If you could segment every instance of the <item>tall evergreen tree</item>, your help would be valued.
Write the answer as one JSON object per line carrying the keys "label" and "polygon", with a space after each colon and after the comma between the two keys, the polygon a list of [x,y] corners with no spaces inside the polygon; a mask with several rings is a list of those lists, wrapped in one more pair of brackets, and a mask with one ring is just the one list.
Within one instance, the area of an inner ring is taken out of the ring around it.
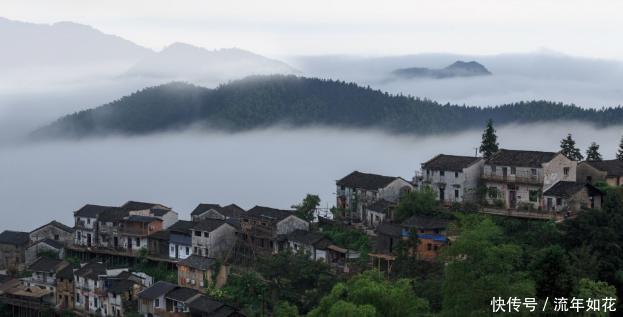
{"label": "tall evergreen tree", "polygon": [[592,142],[588,149],[587,148],[586,154],[587,158],[585,158],[589,161],[601,161],[602,159],[602,157],[600,153],[599,152],[599,145],[595,143],[597,142]]}
{"label": "tall evergreen tree", "polygon": [[622,136],[620,143],[619,148],[616,155],[617,159],[623,161],[623,138]]}
{"label": "tall evergreen tree", "polygon": [[582,155],[580,150],[576,146],[575,140],[573,140],[572,135],[568,133],[568,136],[562,140],[560,145],[562,154],[563,154],[571,160],[580,161],[583,159],[583,155]]}
{"label": "tall evergreen tree", "polygon": [[496,131],[493,126],[493,120],[489,119],[487,123],[486,127],[482,136],[482,142],[479,151],[485,159],[488,159],[495,153],[499,150],[499,145],[497,139]]}

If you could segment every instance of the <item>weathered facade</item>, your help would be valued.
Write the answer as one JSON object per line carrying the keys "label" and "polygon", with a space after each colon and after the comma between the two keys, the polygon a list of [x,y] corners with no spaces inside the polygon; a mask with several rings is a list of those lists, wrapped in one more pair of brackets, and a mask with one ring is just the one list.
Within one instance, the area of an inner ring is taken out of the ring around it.
{"label": "weathered facade", "polygon": [[25,261],[26,265],[32,264],[39,256],[43,255],[50,256],[54,254],[57,258],[63,258],[65,253],[64,249],[64,245],[55,240],[45,239],[32,243],[25,251]]}
{"label": "weathered facade", "polygon": [[336,206],[345,210],[346,214],[342,216],[355,220],[365,220],[365,213],[366,207],[381,199],[391,202],[397,202],[403,193],[413,190],[413,185],[402,178],[365,173],[355,171],[336,182],[337,187],[336,191],[337,199]]}
{"label": "weathered facade", "polygon": [[414,182],[418,185],[418,188],[429,187],[436,193],[437,199],[442,203],[448,205],[455,202],[474,201],[477,197],[477,190],[484,161],[482,158],[470,156],[462,156],[439,154],[430,160],[422,164],[421,169],[414,178]]}
{"label": "weathered facade", "polygon": [[191,213],[192,220],[197,221],[202,220],[207,218],[224,220],[231,219],[239,219],[241,214],[245,212],[243,209],[235,204],[231,204],[223,207],[218,204],[214,204],[202,203],[197,206]]}
{"label": "weathered facade", "polygon": [[384,199],[381,199],[365,207],[365,223],[370,227],[376,228],[379,224],[385,221],[389,221],[394,219],[393,211],[396,205],[397,204],[388,201]]}
{"label": "weathered facade", "polygon": [[309,255],[310,259],[316,261],[328,262],[329,261],[327,253],[329,245],[333,244],[331,240],[320,233],[297,229],[286,235],[290,249],[294,252],[303,252]]}
{"label": "weathered facade", "polygon": [[129,212],[129,215],[146,216],[155,217],[162,220],[162,228],[165,229],[169,227],[178,221],[178,213],[171,208],[164,205],[158,203],[154,203],[133,201],[129,201],[120,207],[121,208]]}
{"label": "weathered facade", "polygon": [[[224,220],[207,218],[193,224],[190,231],[192,232],[191,240],[192,246],[192,253],[201,256],[219,258],[225,257],[233,247],[236,241],[236,228]],[[183,251],[183,256],[187,257],[186,253]]]}
{"label": "weathered facade", "polygon": [[214,282],[213,277],[213,268],[215,264],[215,259],[207,257],[195,255],[193,255],[177,263],[178,271],[178,285],[184,287],[195,289],[199,291],[204,292],[207,287],[213,285]]}
{"label": "weathered facade", "polygon": [[65,245],[73,242],[74,232],[73,228],[71,228],[59,222],[55,221],[51,221],[51,222],[31,231],[29,235],[32,242],[36,242],[47,239],[56,241]]}
{"label": "weathered facade", "polygon": [[6,230],[0,234],[0,270],[9,270],[22,271],[25,267],[25,261],[26,263],[25,254],[26,250],[30,243],[29,233]]}
{"label": "weathered facade", "polygon": [[293,211],[289,210],[283,210],[260,206],[256,206],[241,215],[240,225],[241,229],[240,238],[243,243],[254,250],[257,253],[275,253],[283,249],[286,245],[286,241],[282,238],[296,229],[309,230],[309,223],[295,216]]}
{"label": "weathered facade", "polygon": [[623,161],[615,159],[616,160],[590,161],[585,161],[578,164],[577,169],[577,177],[576,182],[583,183],[595,184],[600,182],[604,182],[611,186],[619,186],[623,185]]}
{"label": "weathered facade", "polygon": [[114,207],[88,204],[74,212],[75,225],[74,230],[75,228],[74,244],[78,246],[89,247],[93,247],[98,245],[98,226],[97,219],[99,214],[105,211],[116,208]]}
{"label": "weathered facade", "polygon": [[169,232],[168,251],[168,257],[172,259],[184,259],[188,257],[193,254],[193,248],[192,229],[195,225],[195,223],[188,221],[180,220],[168,229],[170,233]]}
{"label": "weathered facade", "polygon": [[561,212],[577,212],[584,209],[601,209],[604,194],[597,188],[588,183],[566,182],[561,182],[557,183],[544,192],[546,211]]}
{"label": "weathered facade", "polygon": [[486,198],[489,203],[512,209],[527,209],[542,210],[546,208],[542,193],[559,181],[575,181],[577,163],[560,153],[550,152],[527,151],[511,150],[502,149],[485,162],[481,176],[481,181],[487,190]]}

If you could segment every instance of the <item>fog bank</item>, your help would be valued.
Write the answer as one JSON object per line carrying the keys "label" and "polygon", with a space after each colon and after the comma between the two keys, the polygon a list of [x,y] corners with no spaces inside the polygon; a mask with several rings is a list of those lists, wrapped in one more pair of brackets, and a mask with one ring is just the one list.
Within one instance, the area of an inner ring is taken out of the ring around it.
{"label": "fog bank", "polygon": [[[86,203],[118,205],[128,200],[138,200],[158,202],[172,207],[179,212],[181,218],[189,218],[190,212],[199,202],[236,203],[245,208],[249,208],[256,204],[287,208],[301,200],[307,192],[320,194],[323,207],[334,204],[334,181],[354,170],[398,176],[410,179],[420,164],[438,153],[472,155],[479,144],[481,131],[472,131],[454,135],[424,137],[389,135],[381,132],[326,129],[285,130],[276,128],[235,134],[190,132],[131,138],[90,139],[85,141],[63,141],[13,146],[0,146],[0,215],[4,220],[0,225],[0,229],[29,230],[53,219],[72,225],[72,212]],[[572,123],[565,125],[510,126],[498,128],[500,147],[558,151],[560,139],[572,132],[583,152],[591,141],[597,141],[605,158],[613,158],[623,130],[619,127],[600,130]]]}

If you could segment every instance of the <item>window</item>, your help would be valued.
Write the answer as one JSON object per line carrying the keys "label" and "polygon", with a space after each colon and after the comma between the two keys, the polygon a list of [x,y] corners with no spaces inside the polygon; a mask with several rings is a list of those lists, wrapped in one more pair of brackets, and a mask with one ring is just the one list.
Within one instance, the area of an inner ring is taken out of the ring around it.
{"label": "window", "polygon": [[426,171],[426,175],[429,176],[430,174],[430,170],[427,169]]}
{"label": "window", "polygon": [[170,248],[170,252],[174,252],[175,251],[175,247],[172,245]]}
{"label": "window", "polygon": [[203,237],[208,237],[209,236],[209,232],[203,232]]}
{"label": "window", "polygon": [[561,206],[562,204],[562,198],[556,198],[556,204],[557,206]]}
{"label": "window", "polygon": [[537,169],[533,168],[532,167],[531,172],[532,176],[536,176],[537,174]]}
{"label": "window", "polygon": [[455,199],[458,199],[459,197],[459,190],[457,189],[454,190],[454,195]]}
{"label": "window", "polygon": [[592,176],[587,176],[586,179],[587,183],[592,183]]}
{"label": "window", "polygon": [[445,176],[445,171],[441,170],[440,172],[439,170],[440,176]]}
{"label": "window", "polygon": [[136,238],[135,240],[137,248],[138,247],[142,246],[141,245],[141,242],[140,238]]}
{"label": "window", "polygon": [[58,241],[59,239],[60,241],[60,238],[58,234],[55,234],[54,236],[54,240]]}
{"label": "window", "polygon": [[194,231],[194,235],[200,237],[201,237],[201,232],[199,231]]}
{"label": "window", "polygon": [[530,190],[529,193],[529,200],[532,202],[537,202],[538,198],[539,192],[538,190]]}
{"label": "window", "polygon": [[156,308],[160,307],[159,298],[156,298],[154,301],[154,307],[156,307]]}
{"label": "window", "polygon": [[455,172],[455,178],[458,178],[459,176],[459,172]]}
{"label": "window", "polygon": [[496,199],[498,196],[498,189],[495,187],[489,187],[487,191],[488,193],[489,198],[494,199]]}
{"label": "window", "polygon": [[198,252],[198,248],[196,247],[193,248],[193,253],[197,254]]}
{"label": "window", "polygon": [[90,224],[91,223],[91,219],[89,218],[87,218],[87,224]]}
{"label": "window", "polygon": [[570,171],[569,167],[564,167],[563,170],[564,176],[569,176],[569,169]]}
{"label": "window", "polygon": [[190,248],[189,247],[185,247],[185,254],[188,255],[189,255],[190,252]]}
{"label": "window", "polygon": [[512,175],[516,175],[516,167],[510,167],[510,174]]}
{"label": "window", "polygon": [[492,173],[496,173],[496,166],[494,165],[492,165],[491,168]]}

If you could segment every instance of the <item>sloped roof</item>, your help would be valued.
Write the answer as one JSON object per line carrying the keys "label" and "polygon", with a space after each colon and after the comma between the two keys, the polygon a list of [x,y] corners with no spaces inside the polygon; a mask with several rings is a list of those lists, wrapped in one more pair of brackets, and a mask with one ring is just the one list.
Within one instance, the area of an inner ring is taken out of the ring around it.
{"label": "sloped roof", "polygon": [[35,272],[42,272],[55,273],[64,266],[69,264],[62,260],[58,259],[54,259],[46,257],[40,257],[28,267],[29,270]]}
{"label": "sloped roof", "polygon": [[97,217],[98,221],[103,222],[118,222],[123,220],[124,218],[129,216],[129,211],[123,209],[119,207],[109,207],[109,208],[99,213]]}
{"label": "sloped roof", "polygon": [[148,239],[159,240],[163,240],[168,241],[170,237],[170,230],[166,229],[164,230],[160,230],[153,233],[148,236]]}
{"label": "sloped roof", "polygon": [[97,262],[91,262],[86,264],[75,272],[76,275],[79,276],[86,278],[96,280],[99,276],[107,274],[106,273],[106,268],[104,264]]}
{"label": "sloped roof", "polygon": [[297,229],[286,235],[287,240],[304,244],[314,246],[323,240],[328,240],[330,241],[327,237],[320,233],[305,230]]}
{"label": "sloped roof", "polygon": [[64,248],[64,246],[61,242],[47,238],[42,240],[41,240],[33,244],[33,246],[42,243],[44,243],[54,248],[59,250],[63,248]]}
{"label": "sloped roof", "polygon": [[185,259],[181,260],[183,261],[178,262],[178,265],[186,266],[200,270],[207,270],[212,267],[215,263],[215,259],[213,258],[205,257],[193,254]]}
{"label": "sloped roof", "polygon": [[384,187],[400,177],[385,176],[376,174],[367,173],[363,173],[358,171],[355,171],[341,179],[336,182],[338,186],[343,186],[351,188],[360,188],[368,190],[377,190]]}
{"label": "sloped roof", "polygon": [[623,176],[623,161],[615,159],[614,160],[592,161],[584,161],[579,164],[586,164],[600,171],[606,172],[608,176]]}
{"label": "sloped roof", "polygon": [[201,295],[191,301],[188,305],[189,309],[200,312],[205,314],[210,314],[216,311],[221,309],[225,305],[224,303],[211,298],[205,295]]}
{"label": "sloped roof", "polygon": [[166,294],[166,298],[169,298],[177,301],[184,302],[185,302],[197,295],[201,293],[200,292],[194,289],[183,287],[177,287],[171,291]]}
{"label": "sloped roof", "polygon": [[382,213],[386,213],[388,209],[394,206],[395,204],[384,199],[381,199],[366,207],[368,209],[377,212]]}
{"label": "sloped roof", "polygon": [[169,227],[168,230],[172,232],[183,233],[190,234],[190,231],[195,224],[194,222],[190,221],[182,220],[178,220],[178,221]]}
{"label": "sloped roof", "polygon": [[376,231],[377,233],[389,236],[395,237],[399,237],[401,236],[402,228],[400,225],[391,223],[383,222],[377,226]]}
{"label": "sloped roof", "polygon": [[73,233],[74,231],[74,229],[70,227],[55,220],[52,221],[35,229],[31,231],[31,233],[41,229],[48,226],[53,226],[64,231],[69,233]]}
{"label": "sloped roof", "polygon": [[177,287],[177,285],[163,281],[158,281],[148,288],[144,290],[138,294],[139,298],[144,299],[152,300],[164,295],[171,291]]}
{"label": "sloped roof", "polygon": [[25,232],[14,231],[8,230],[4,230],[0,235],[0,244],[4,244],[18,246],[24,246],[30,243],[30,237],[29,233]]}
{"label": "sloped roof", "polygon": [[261,206],[255,206],[248,211],[243,214],[245,217],[274,222],[278,222],[294,214],[294,210],[284,210],[267,207]]}
{"label": "sloped roof", "polygon": [[459,172],[477,162],[483,158],[471,156],[462,156],[452,155],[440,154],[426,162],[422,164],[425,169],[436,170],[457,171]]}
{"label": "sloped roof", "polygon": [[192,227],[193,230],[212,232],[224,224],[226,224],[226,220],[208,218],[194,223]]}
{"label": "sloped roof", "polygon": [[412,216],[407,219],[403,221],[402,226],[407,227],[421,229],[445,229],[451,220],[432,217],[424,216]]}
{"label": "sloped roof", "polygon": [[573,182],[565,181],[559,181],[543,193],[544,196],[565,197],[565,198],[570,197],[581,190],[587,188],[590,195],[598,195],[603,193],[600,190],[593,186],[589,184]]}
{"label": "sloped roof", "polygon": [[59,271],[57,272],[56,277],[68,280],[73,280],[74,278],[74,270],[79,268],[79,266],[71,264],[69,264]]}
{"label": "sloped roof", "polygon": [[215,210],[219,212],[221,211],[222,207],[218,204],[205,203],[201,203],[191,212],[191,216],[196,216],[201,214],[211,209]]}
{"label": "sloped roof", "polygon": [[559,153],[555,152],[527,151],[521,150],[515,150],[501,149],[493,155],[487,162],[487,164],[494,165],[529,167],[542,167],[542,164],[551,161]]}
{"label": "sloped roof", "polygon": [[134,215],[130,215],[127,219],[128,222],[135,222],[150,223],[156,221],[163,221],[159,218],[148,216]]}
{"label": "sloped roof", "polygon": [[122,208],[129,211],[134,211],[151,209],[153,208],[170,210],[171,208],[164,205],[158,203],[154,203],[135,201],[129,201],[124,204],[120,207]]}
{"label": "sloped roof", "polygon": [[231,204],[226,206],[222,206],[218,204],[205,203],[201,203],[191,212],[191,216],[196,216],[200,215],[209,210],[214,210],[226,217],[231,218],[238,218],[245,210],[235,204]]}
{"label": "sloped roof", "polygon": [[233,218],[239,218],[241,214],[245,212],[245,210],[237,205],[235,204],[229,204],[231,205],[224,206],[222,207],[222,211],[226,217]]}
{"label": "sloped roof", "polygon": [[131,280],[131,279],[120,277],[116,277],[112,278],[108,279],[109,286],[107,287],[107,291],[114,294],[120,294],[124,292],[126,292],[133,288],[133,287],[138,284],[136,282]]}
{"label": "sloped roof", "polygon": [[91,204],[87,204],[82,207],[73,213],[76,216],[90,218],[96,218],[100,213],[105,211],[111,208],[115,208],[116,207],[109,206],[95,205]]}

